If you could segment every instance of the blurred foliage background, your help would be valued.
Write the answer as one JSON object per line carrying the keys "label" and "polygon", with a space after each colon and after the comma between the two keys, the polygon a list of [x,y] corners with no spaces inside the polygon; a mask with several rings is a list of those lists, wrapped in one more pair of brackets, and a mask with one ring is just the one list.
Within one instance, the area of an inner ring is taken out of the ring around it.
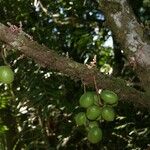
{"label": "blurred foliage background", "polygon": [[[75,127],[74,116],[78,111],[78,101],[83,92],[83,87],[82,83],[73,81],[68,77],[53,70],[41,67],[32,60],[23,56],[16,50],[7,50],[4,43],[0,43],[1,51],[0,65],[4,65],[9,64],[15,72],[15,82],[11,85],[0,84],[0,150],[43,150],[68,149],[70,150],[81,149],[122,150],[143,150],[150,145],[150,118],[147,110],[137,108],[132,104],[120,102],[117,108],[117,117],[115,121],[110,123],[103,123],[100,125],[103,131],[103,141],[94,145],[89,143],[86,138],[84,129]],[[89,64],[96,55],[97,66],[100,71],[106,74],[111,74],[114,76],[123,78],[128,81],[130,85],[140,90],[141,89],[132,82],[138,83],[139,81],[127,62],[122,50],[116,41],[110,29],[105,26],[105,17],[102,11],[98,8],[98,4],[96,0],[54,0],[0,0],[0,21],[5,24],[8,22],[17,26],[21,23],[24,31],[33,37],[34,40],[49,47],[65,57],[69,57],[74,60],[81,63]],[[128,0],[134,11],[139,21],[148,26],[150,19],[150,0]],[[88,88],[86,90],[95,90]]]}

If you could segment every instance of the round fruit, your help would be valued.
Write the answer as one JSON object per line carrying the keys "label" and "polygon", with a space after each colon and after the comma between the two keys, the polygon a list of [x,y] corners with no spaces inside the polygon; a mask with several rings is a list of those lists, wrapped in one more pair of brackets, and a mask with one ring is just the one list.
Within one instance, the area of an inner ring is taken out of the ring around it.
{"label": "round fruit", "polygon": [[95,120],[100,121],[102,118],[101,113],[98,118]]}
{"label": "round fruit", "polygon": [[88,106],[86,113],[87,118],[91,120],[94,120],[98,118],[101,114],[101,110],[99,106],[93,105],[89,107]]}
{"label": "round fruit", "polygon": [[98,127],[94,127],[90,129],[88,133],[87,138],[89,141],[90,142],[94,144],[95,144],[101,141],[102,139],[102,130]]}
{"label": "round fruit", "polygon": [[113,108],[108,106],[105,106],[102,110],[101,114],[103,119],[107,121],[113,121],[115,118],[115,113]]}
{"label": "round fruit", "polygon": [[111,105],[113,107],[114,107],[118,106],[118,100],[117,102]]}
{"label": "round fruit", "polygon": [[110,104],[114,104],[118,102],[118,98],[117,94],[112,91],[108,90],[103,90],[101,93],[101,97],[105,103]]}
{"label": "round fruit", "polygon": [[100,95],[99,95],[95,92],[93,92],[94,101],[94,105],[100,106],[99,105]]}
{"label": "round fruit", "polygon": [[10,67],[8,66],[0,66],[0,82],[7,84],[9,84],[13,82],[14,78],[14,74]]}
{"label": "round fruit", "polygon": [[99,127],[99,125],[97,121],[91,121],[93,122],[89,122],[88,126],[90,130],[91,129],[94,127]]}
{"label": "round fruit", "polygon": [[87,92],[83,94],[80,98],[79,102],[80,106],[86,108],[92,105],[93,105],[94,101],[94,97],[93,94],[94,96],[93,92]]}
{"label": "round fruit", "polygon": [[79,112],[81,113],[76,114],[75,119],[75,121],[78,126],[85,125],[87,120],[86,116],[84,112]]}

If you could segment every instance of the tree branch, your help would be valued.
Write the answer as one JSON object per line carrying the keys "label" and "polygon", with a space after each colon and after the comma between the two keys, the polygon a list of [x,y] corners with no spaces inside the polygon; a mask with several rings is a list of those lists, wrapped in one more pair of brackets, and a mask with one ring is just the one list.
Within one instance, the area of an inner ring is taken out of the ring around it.
{"label": "tree branch", "polygon": [[31,58],[36,62],[42,66],[47,67],[69,76],[74,80],[80,80],[84,82],[87,86],[94,87],[94,79],[97,84],[97,88],[108,89],[112,90],[115,92],[119,95],[120,99],[129,102],[133,102],[133,103],[138,105],[138,106],[150,108],[150,103],[149,99],[145,94],[145,93],[138,91],[135,89],[127,86],[125,81],[121,79],[108,76],[104,75],[101,73],[95,68],[90,69],[85,65],[76,62],[68,58],[63,57],[58,55],[57,53],[43,45],[41,45],[34,41],[29,38],[29,36],[22,31],[12,31],[11,28],[4,25],[0,23],[0,41],[2,41],[6,43],[16,49],[20,50],[26,56]]}
{"label": "tree branch", "polygon": [[144,39],[144,28],[141,23],[140,25],[138,22],[132,10],[127,2],[127,0],[101,0],[99,5],[101,10],[104,12],[107,19],[106,23],[110,28],[115,36],[116,39],[124,51],[124,53],[130,62],[131,61],[134,66],[133,66],[141,82],[143,87],[148,94],[150,95],[149,90],[150,92],[150,46],[146,39]]}

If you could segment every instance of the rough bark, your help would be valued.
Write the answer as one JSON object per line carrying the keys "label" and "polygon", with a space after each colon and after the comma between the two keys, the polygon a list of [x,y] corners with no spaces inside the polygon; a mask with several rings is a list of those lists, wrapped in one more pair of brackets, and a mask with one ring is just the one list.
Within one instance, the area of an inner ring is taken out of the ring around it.
{"label": "rough bark", "polygon": [[43,45],[41,45],[29,38],[24,32],[19,30],[13,31],[12,32],[11,28],[4,25],[0,23],[0,41],[4,42],[14,48],[19,50],[21,52],[26,56],[31,58],[37,63],[44,67],[47,67],[56,70],[65,75],[69,76],[73,79],[76,80],[80,80],[82,81],[88,86],[94,87],[96,82],[98,88],[114,90],[112,91],[116,92],[119,96],[120,100],[123,100],[129,102],[133,102],[133,103],[138,105],[138,106],[150,108],[150,104],[149,97],[142,92],[138,91],[132,87],[128,87],[126,82],[124,80],[104,75],[101,73],[95,68],[90,69],[85,65],[76,62],[68,58],[63,57],[59,55],[52,50]]}
{"label": "rough bark", "polygon": [[102,9],[107,19],[107,25],[109,26],[116,38],[116,39],[122,48],[125,54],[129,61],[133,66],[140,80],[144,90],[146,91],[147,95],[150,95],[150,47],[149,43],[146,38],[145,40],[144,37],[144,29],[143,25],[138,22],[132,10],[127,2],[127,0],[101,0],[100,3],[100,9]]}

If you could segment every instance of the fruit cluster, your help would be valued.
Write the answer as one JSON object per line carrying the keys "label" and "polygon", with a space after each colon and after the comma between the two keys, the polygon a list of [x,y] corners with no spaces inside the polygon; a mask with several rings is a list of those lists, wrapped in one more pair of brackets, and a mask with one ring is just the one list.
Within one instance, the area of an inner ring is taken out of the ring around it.
{"label": "fruit cluster", "polygon": [[107,121],[113,121],[115,118],[115,112],[113,107],[118,105],[118,96],[112,91],[108,90],[104,90],[99,94],[98,94],[95,92],[90,92],[90,91],[85,93],[81,96],[79,101],[80,107],[82,107],[86,109],[86,111],[84,112],[79,112],[75,117],[75,121],[78,127],[84,125],[86,128],[88,133],[87,134],[87,138],[89,141],[90,142],[94,144],[97,143],[102,140],[102,131],[99,125],[98,121],[104,120]]}
{"label": "fruit cluster", "polygon": [[13,82],[14,78],[14,73],[9,66],[0,66],[0,82],[2,83],[9,84]]}

